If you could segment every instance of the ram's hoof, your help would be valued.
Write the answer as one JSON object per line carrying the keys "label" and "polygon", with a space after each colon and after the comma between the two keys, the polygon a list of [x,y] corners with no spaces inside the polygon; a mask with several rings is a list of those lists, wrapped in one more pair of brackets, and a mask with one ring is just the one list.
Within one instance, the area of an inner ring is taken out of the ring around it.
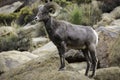
{"label": "ram's hoof", "polygon": [[67,68],[59,68],[58,72],[59,71],[63,71]]}

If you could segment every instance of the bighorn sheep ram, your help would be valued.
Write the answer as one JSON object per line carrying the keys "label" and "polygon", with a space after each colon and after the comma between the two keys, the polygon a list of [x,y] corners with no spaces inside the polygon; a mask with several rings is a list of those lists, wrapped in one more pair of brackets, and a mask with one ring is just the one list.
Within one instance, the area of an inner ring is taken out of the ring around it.
{"label": "bighorn sheep ram", "polygon": [[96,56],[96,46],[98,42],[98,36],[95,30],[94,31],[91,27],[87,26],[78,25],[72,24],[68,22],[60,20],[57,20],[52,17],[58,16],[57,15],[60,11],[60,7],[57,3],[51,2],[48,3],[44,4],[46,5],[39,6],[39,10],[36,17],[35,18],[36,21],[43,21],[45,25],[45,27],[49,36],[50,40],[55,44],[59,52],[60,59],[61,65],[59,69],[60,70],[64,70],[65,64],[65,58],[64,54],[65,54],[67,48],[70,48],[79,50],[83,51],[83,53],[86,59],[87,63],[87,68],[85,74],[87,77],[88,73],[89,70],[90,68],[92,62],[92,69],[93,71],[91,75],[89,76],[92,77],[95,75],[95,72],[97,65],[98,60]]}

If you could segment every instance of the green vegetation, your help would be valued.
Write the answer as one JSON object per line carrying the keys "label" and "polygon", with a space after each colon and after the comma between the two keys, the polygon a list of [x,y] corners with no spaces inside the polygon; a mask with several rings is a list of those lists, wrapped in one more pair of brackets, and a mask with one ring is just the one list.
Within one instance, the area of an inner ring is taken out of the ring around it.
{"label": "green vegetation", "polygon": [[91,20],[91,16],[92,12],[91,14],[92,10],[91,7],[93,7],[89,4],[82,4],[80,7],[82,11],[82,17],[81,24],[84,25],[92,25],[93,23]]}
{"label": "green vegetation", "polygon": [[73,8],[73,10],[71,10],[70,15],[70,21],[75,24],[81,24],[83,13],[82,15],[82,11],[81,7],[80,9],[78,5],[74,5]]}
{"label": "green vegetation", "polygon": [[27,6],[23,8],[20,10],[20,12],[8,14],[0,14],[0,24],[10,25],[12,21],[18,20],[17,21],[17,23],[21,25],[26,24],[32,20],[31,16],[33,15],[32,9],[33,11],[33,9]]}
{"label": "green vegetation", "polygon": [[68,14],[69,18],[69,21],[75,24],[86,25],[91,25],[92,23],[90,17],[91,19],[91,5],[89,4],[83,4],[80,6],[76,4],[72,4],[74,5],[68,5],[66,8],[66,10],[69,15]]}
{"label": "green vegetation", "polygon": [[31,8],[27,6],[23,8],[22,8],[18,14],[18,16],[19,16],[17,21],[19,25],[20,24],[21,25],[26,24],[32,20],[31,17],[33,15],[32,8]]}
{"label": "green vegetation", "polygon": [[[12,50],[13,48],[16,49],[16,45],[15,47],[16,43],[15,45],[16,39],[17,37],[14,35],[10,34],[9,36],[0,37],[0,47],[1,45],[0,51],[3,51]],[[14,45],[14,46],[13,47],[13,45]]]}
{"label": "green vegetation", "polygon": [[30,35],[27,35],[22,32],[20,32],[17,36],[13,34],[9,34],[4,36],[0,36],[0,53],[2,51],[15,50],[23,51],[30,50],[31,46],[32,46],[31,42],[31,38]]}
{"label": "green vegetation", "polygon": [[14,13],[10,13],[12,14],[0,14],[0,24],[11,24],[11,22],[15,20],[16,18],[17,20],[17,15]]}

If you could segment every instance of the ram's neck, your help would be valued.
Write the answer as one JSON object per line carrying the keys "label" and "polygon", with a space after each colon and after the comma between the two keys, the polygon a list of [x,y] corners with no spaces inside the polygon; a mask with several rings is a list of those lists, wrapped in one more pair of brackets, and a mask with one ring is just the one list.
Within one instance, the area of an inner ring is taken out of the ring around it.
{"label": "ram's neck", "polygon": [[55,31],[57,27],[56,28],[57,24],[56,25],[57,21],[55,19],[51,18],[48,19],[44,21],[45,27],[49,35],[52,34],[54,34]]}

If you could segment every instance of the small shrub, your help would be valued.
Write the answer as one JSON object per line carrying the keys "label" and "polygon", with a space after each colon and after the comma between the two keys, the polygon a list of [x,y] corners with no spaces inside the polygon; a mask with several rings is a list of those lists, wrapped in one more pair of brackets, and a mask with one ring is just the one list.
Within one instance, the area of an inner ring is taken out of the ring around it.
{"label": "small shrub", "polygon": [[82,10],[76,5],[74,5],[74,9],[73,10],[70,14],[70,21],[75,24],[81,24],[82,16]]}
{"label": "small shrub", "polygon": [[16,43],[17,43],[17,50],[22,51],[26,51],[31,50],[32,46],[32,38],[30,33],[27,33],[21,30],[22,31],[19,31]]}
{"label": "small shrub", "polygon": [[71,4],[73,5],[68,5],[66,8],[66,12],[69,14],[68,17],[69,15],[68,19],[69,17],[68,21],[72,22],[71,23],[83,25],[90,25],[88,26],[92,25],[91,26],[95,24],[99,21],[101,13],[100,14],[100,10],[98,13],[98,10],[95,10],[93,9],[91,4],[81,4],[80,6],[76,4]]}
{"label": "small shrub", "polygon": [[93,7],[89,4],[83,4],[80,6],[82,13],[82,17],[81,24],[84,25],[92,25],[93,23],[91,20],[92,8],[90,7]]}
{"label": "small shrub", "polygon": [[26,35],[25,33],[21,33],[21,32],[17,35],[19,36],[17,36],[13,34],[6,35],[4,36],[0,36],[0,53],[2,51],[15,50],[23,51],[30,50],[31,46],[32,46],[31,42],[31,38],[30,35]]}
{"label": "small shrub", "polygon": [[10,25],[13,20],[15,22],[17,19],[17,24],[22,25],[26,24],[31,21],[33,20],[33,14],[34,16],[33,9],[35,8],[31,8],[27,6],[23,8],[20,10],[20,12],[8,14],[0,14],[0,24],[6,25]]}
{"label": "small shrub", "polygon": [[26,24],[34,19],[32,17],[33,15],[32,8],[31,8],[27,6],[27,7],[22,8],[18,14],[19,16],[17,20],[17,23],[20,25]]}
{"label": "small shrub", "polygon": [[[6,51],[14,49],[17,49],[17,46],[15,46],[16,44],[15,45],[16,39],[17,37],[14,35],[9,34],[11,35],[8,36],[0,37],[0,45],[1,49],[0,47],[0,53],[2,51]],[[13,45],[14,45],[14,46],[13,47]]]}
{"label": "small shrub", "polygon": [[80,6],[76,4],[71,5],[67,6],[67,8],[66,9],[69,15],[67,16],[69,16],[69,20],[71,23],[83,25],[91,25],[92,24],[91,17],[91,5],[89,4],[83,4]]}
{"label": "small shrub", "polygon": [[14,13],[10,13],[12,14],[0,14],[0,24],[7,24],[7,25],[11,24],[11,22],[15,20],[16,18],[17,20],[17,15]]}

